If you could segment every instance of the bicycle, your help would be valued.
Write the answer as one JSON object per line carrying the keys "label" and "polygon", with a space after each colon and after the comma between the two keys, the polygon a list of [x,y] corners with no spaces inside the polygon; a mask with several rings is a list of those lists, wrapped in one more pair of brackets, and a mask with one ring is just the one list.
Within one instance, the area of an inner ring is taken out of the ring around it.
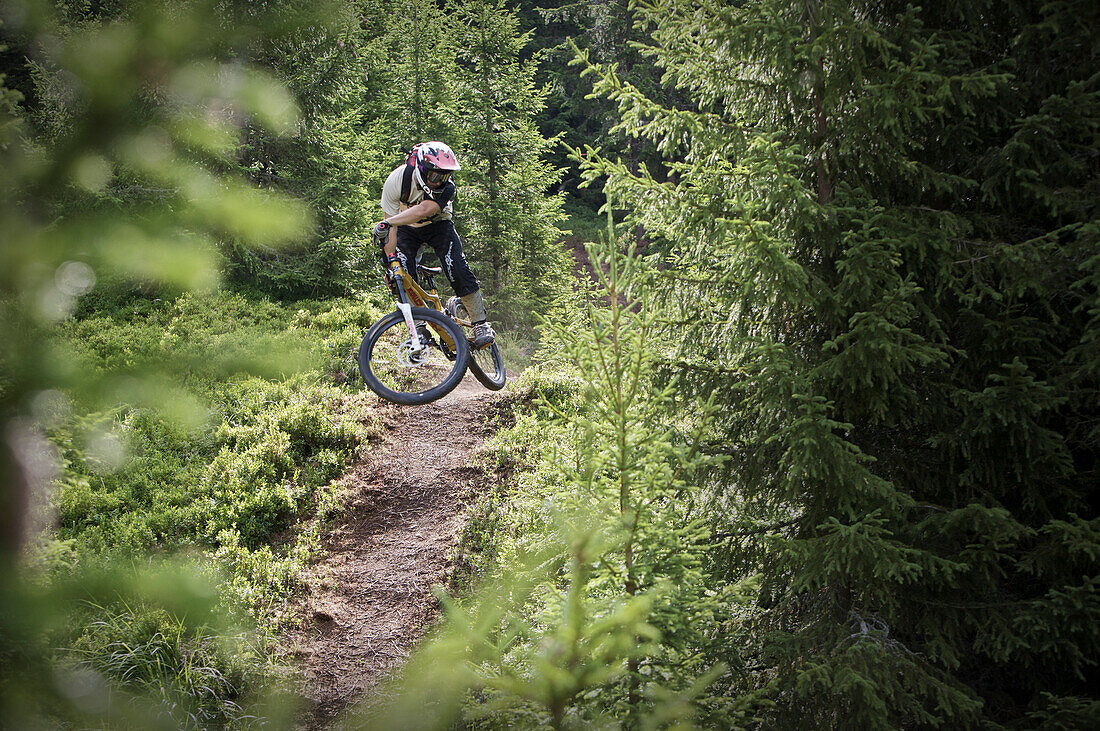
{"label": "bicycle", "polygon": [[503,388],[506,382],[506,370],[496,342],[482,348],[474,348],[466,332],[474,326],[459,297],[452,297],[443,304],[434,284],[434,276],[442,273],[442,268],[417,265],[417,271],[425,286],[420,285],[395,257],[388,260],[382,255],[388,283],[397,296],[397,309],[374,323],[364,336],[358,354],[360,373],[365,384],[382,398],[403,405],[425,404],[440,398],[453,390],[462,379],[468,368],[482,385],[493,391]]}

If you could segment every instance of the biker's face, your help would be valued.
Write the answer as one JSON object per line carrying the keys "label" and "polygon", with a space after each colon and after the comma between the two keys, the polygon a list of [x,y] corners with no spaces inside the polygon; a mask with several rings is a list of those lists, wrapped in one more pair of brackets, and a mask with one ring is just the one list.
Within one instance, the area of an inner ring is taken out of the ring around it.
{"label": "biker's face", "polygon": [[434,170],[426,173],[424,177],[428,186],[434,189],[443,187],[450,179],[452,174],[450,171]]}

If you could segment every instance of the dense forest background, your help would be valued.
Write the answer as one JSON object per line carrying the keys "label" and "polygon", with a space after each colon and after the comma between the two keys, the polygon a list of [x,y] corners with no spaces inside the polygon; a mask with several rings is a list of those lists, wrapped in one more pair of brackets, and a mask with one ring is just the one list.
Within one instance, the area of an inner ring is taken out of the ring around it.
{"label": "dense forest background", "polygon": [[1100,485],[1100,6],[1083,0],[1007,3],[653,0],[542,3],[477,0],[206,2],[8,0],[0,17],[1,422],[0,724],[13,728],[291,725],[285,668],[271,652],[296,575],[317,550],[335,501],[329,487],[377,427],[346,398],[359,389],[354,356],[362,331],[390,307],[369,242],[383,180],[415,141],[447,140],[462,161],[456,219],[512,370],[528,366],[502,406],[494,459],[514,476],[507,492],[483,498],[464,537],[471,582],[444,601],[444,619],[408,670],[381,726],[892,728],[1087,728],[1099,717]]}

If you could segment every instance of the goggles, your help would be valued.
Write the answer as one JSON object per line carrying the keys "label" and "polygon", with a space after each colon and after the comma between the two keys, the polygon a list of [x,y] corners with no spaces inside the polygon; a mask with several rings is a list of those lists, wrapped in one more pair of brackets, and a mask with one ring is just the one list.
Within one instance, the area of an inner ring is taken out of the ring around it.
{"label": "goggles", "polygon": [[452,171],[436,170],[425,172],[423,177],[426,183],[431,187],[436,188],[441,187],[449,181],[452,175]]}

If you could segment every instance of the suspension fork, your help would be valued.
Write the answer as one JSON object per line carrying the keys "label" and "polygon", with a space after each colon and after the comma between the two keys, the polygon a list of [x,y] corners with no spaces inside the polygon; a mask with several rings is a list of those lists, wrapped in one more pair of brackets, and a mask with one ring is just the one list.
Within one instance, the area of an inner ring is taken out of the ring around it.
{"label": "suspension fork", "polygon": [[396,261],[392,266],[390,271],[394,277],[398,291],[398,300],[396,306],[401,313],[409,333],[414,352],[419,352],[427,346],[421,339],[414,322],[411,311],[412,307],[403,284],[402,269]]}

